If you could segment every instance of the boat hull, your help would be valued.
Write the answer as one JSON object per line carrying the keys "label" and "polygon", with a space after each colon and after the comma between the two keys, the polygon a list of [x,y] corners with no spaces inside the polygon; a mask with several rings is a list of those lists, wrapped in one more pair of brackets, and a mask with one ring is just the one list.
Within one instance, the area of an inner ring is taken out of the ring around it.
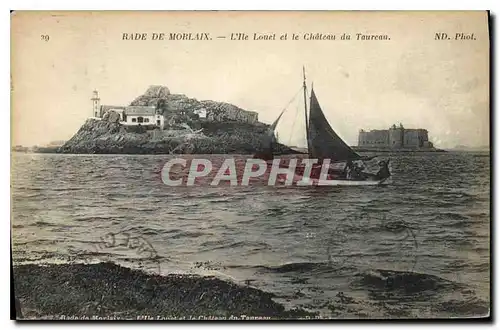
{"label": "boat hull", "polygon": [[[295,186],[364,186],[389,185],[389,178],[386,178],[378,180],[373,178],[369,178],[365,180],[354,180],[335,178],[337,179],[329,179],[325,180],[307,177],[301,176],[291,171],[287,174],[293,176],[292,184]],[[282,184],[286,184],[287,179],[287,175],[279,175],[277,182]]]}
{"label": "boat hull", "polygon": [[339,180],[328,180],[308,179],[312,181],[312,185],[317,186],[368,186],[385,185],[389,184],[387,177],[386,179],[378,180],[377,181],[373,180],[347,180],[343,179]]}

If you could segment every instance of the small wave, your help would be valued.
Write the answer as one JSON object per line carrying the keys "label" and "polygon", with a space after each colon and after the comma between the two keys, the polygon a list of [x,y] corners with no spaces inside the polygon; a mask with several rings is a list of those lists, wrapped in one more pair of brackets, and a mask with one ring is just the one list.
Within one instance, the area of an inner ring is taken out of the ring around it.
{"label": "small wave", "polygon": [[[251,218],[245,218],[243,219],[235,219],[235,224],[242,225],[255,223],[255,219]],[[248,213],[246,212],[238,212],[237,215],[239,217],[244,217],[248,216]]]}
{"label": "small wave", "polygon": [[322,267],[326,264],[320,263],[303,262],[300,262],[296,263],[290,263],[278,266],[262,267],[270,271],[279,273],[298,272],[310,272],[314,270],[316,270]]}
{"label": "small wave", "polygon": [[460,317],[473,316],[487,316],[490,311],[488,302],[487,302],[475,297],[471,297],[463,301],[456,300],[452,300],[440,303],[433,307],[434,312],[446,312]]}
{"label": "small wave", "polygon": [[207,233],[201,232],[184,232],[186,231],[179,233],[174,235],[170,237],[171,239],[186,238],[194,238],[202,236],[207,235]]}
{"label": "small wave", "polygon": [[258,269],[261,272],[266,272],[279,273],[283,274],[288,273],[296,274],[298,273],[303,274],[305,273],[310,275],[324,273],[332,274],[336,274],[340,271],[350,270],[351,271],[355,269],[351,267],[346,265],[340,265],[333,262],[332,263],[326,262],[294,262],[276,266],[255,266],[254,268]]}
{"label": "small wave", "polygon": [[277,234],[284,235],[298,233],[299,231],[299,229],[295,228],[291,228],[285,227]]}
{"label": "small wave", "polygon": [[271,249],[270,245],[264,242],[246,241],[239,241],[241,242],[236,242],[231,244],[225,247],[228,248],[234,248],[243,247],[247,249],[249,249],[253,251],[267,249]]}
{"label": "small wave", "polygon": [[182,232],[182,230],[180,229],[167,229],[159,228],[155,226],[155,228],[148,226],[143,225],[139,225],[137,226],[127,226],[122,228],[117,232],[115,234],[121,233],[125,233],[130,235],[141,236],[161,236],[167,234],[174,234]]}
{"label": "small wave", "polygon": [[466,214],[470,217],[489,217],[490,215],[489,213],[485,212],[470,212]]}
{"label": "small wave", "polygon": [[388,270],[373,270],[356,274],[353,283],[354,286],[362,287],[381,291],[392,291],[394,290],[409,294],[417,293],[425,291],[433,291],[437,292],[442,289],[459,288],[458,284],[444,279],[437,276],[423,273],[408,272],[404,272]]}
{"label": "small wave", "polygon": [[474,265],[470,265],[470,269],[477,272],[488,272],[490,269],[490,263],[488,262],[484,262],[479,264]]}
{"label": "small wave", "polygon": [[473,238],[469,235],[470,236],[464,236],[457,234],[450,233],[452,234],[436,235],[433,237],[424,239],[423,242],[428,243],[439,244],[445,247],[450,247],[457,248],[455,247],[468,248],[472,248],[480,242],[477,239]]}
{"label": "small wave", "polygon": [[180,229],[169,229],[167,230],[162,230],[162,233],[166,234],[177,233],[183,231]]}
{"label": "small wave", "polygon": [[465,215],[460,214],[455,212],[441,212],[432,219],[434,220],[446,219],[451,220],[470,220],[470,217]]}
{"label": "small wave", "polygon": [[162,230],[161,229],[157,229],[148,227],[145,228],[140,230],[140,235],[147,236],[157,236],[161,234],[162,232]]}
{"label": "small wave", "polygon": [[45,191],[46,189],[46,187],[12,187],[16,190],[21,191],[25,190],[30,191]]}
{"label": "small wave", "polygon": [[71,187],[67,186],[69,187],[63,187],[59,188],[55,187],[47,190],[57,191],[58,192],[75,191],[83,191],[87,189],[86,187]]}
{"label": "small wave", "polygon": [[223,249],[234,249],[242,247],[246,250],[256,251],[257,250],[269,249],[272,247],[266,243],[262,242],[248,241],[242,241],[234,242],[224,241],[218,240],[220,241],[207,241],[200,244],[205,249],[200,249],[201,252],[212,251]]}
{"label": "small wave", "polygon": [[84,221],[82,222],[89,221],[106,221],[115,220],[116,218],[117,217],[109,216],[81,216],[74,219],[76,221]]}
{"label": "small wave", "polygon": [[32,225],[42,227],[57,227],[60,225],[53,223],[48,222],[41,220],[40,220],[33,223],[32,224]]}
{"label": "small wave", "polygon": [[453,228],[464,228],[470,226],[470,221],[466,220],[461,220],[463,221],[458,221],[451,223],[443,223],[442,225],[446,227]]}
{"label": "small wave", "polygon": [[106,257],[110,257],[114,256],[114,254],[100,251],[87,251],[89,252],[80,253],[78,256],[81,258],[86,258],[101,257],[105,256]]}
{"label": "small wave", "polygon": [[232,198],[228,197],[225,198],[217,199],[208,200],[207,202],[211,204],[213,204],[226,203],[231,202]]}
{"label": "small wave", "polygon": [[462,270],[468,267],[468,263],[462,260],[455,260],[448,263],[444,266],[442,270],[448,273],[454,273],[454,272]]}
{"label": "small wave", "polygon": [[50,239],[36,239],[32,240],[23,242],[14,242],[14,245],[28,245],[39,246],[56,245],[61,243],[64,241],[55,239],[56,240]]}
{"label": "small wave", "polygon": [[266,213],[266,217],[270,217],[281,216],[289,213],[289,211],[284,208],[280,207],[281,208],[275,207],[277,208],[269,208]]}
{"label": "small wave", "polygon": [[43,194],[39,192],[35,193],[31,193],[19,192],[13,191],[13,197],[15,202],[24,200],[25,199],[35,199],[39,197],[43,197]]}
{"label": "small wave", "polygon": [[329,263],[297,262],[293,262],[291,263],[273,266],[274,265],[237,265],[227,264],[223,267],[229,269],[248,270],[250,269],[256,272],[256,274],[274,273],[290,276],[304,276],[304,274],[308,276],[312,275],[325,274],[325,272],[329,276],[337,274],[341,271],[347,271],[352,272],[355,268],[344,265],[338,265],[334,263]]}
{"label": "small wave", "polygon": [[478,253],[484,253],[486,254],[490,252],[490,249],[485,247],[476,247],[474,250]]}
{"label": "small wave", "polygon": [[472,197],[472,198],[476,196],[476,194],[475,194],[461,190],[453,189],[457,191],[445,191],[441,190],[435,191],[435,189],[429,189],[429,192],[432,192],[434,196],[442,197],[459,198],[468,197]]}
{"label": "small wave", "polygon": [[103,196],[104,197],[107,199],[118,200],[120,200],[125,199],[131,197],[130,193],[125,192],[123,193],[114,192],[112,193],[108,193]]}
{"label": "small wave", "polygon": [[159,206],[151,207],[147,208],[143,207],[132,206],[130,207],[117,207],[116,210],[120,211],[131,212],[148,213],[153,213],[159,210]]}

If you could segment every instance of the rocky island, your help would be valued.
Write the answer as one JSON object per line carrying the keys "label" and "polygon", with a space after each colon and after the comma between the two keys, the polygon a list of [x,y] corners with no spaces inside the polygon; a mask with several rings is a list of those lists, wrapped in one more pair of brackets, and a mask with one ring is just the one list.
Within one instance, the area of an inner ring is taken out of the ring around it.
{"label": "rocky island", "polygon": [[[139,96],[127,106],[116,106],[100,105],[98,94],[94,91],[94,116],[88,119],[73,137],[56,150],[59,153],[88,154],[221,154],[227,153],[240,154],[251,154],[263,149],[269,125],[259,122],[257,113],[244,110],[229,103],[210,101],[202,101],[179,94],[171,94],[166,86],[150,86],[143,95]],[[284,146],[278,145],[278,153],[297,153]]]}

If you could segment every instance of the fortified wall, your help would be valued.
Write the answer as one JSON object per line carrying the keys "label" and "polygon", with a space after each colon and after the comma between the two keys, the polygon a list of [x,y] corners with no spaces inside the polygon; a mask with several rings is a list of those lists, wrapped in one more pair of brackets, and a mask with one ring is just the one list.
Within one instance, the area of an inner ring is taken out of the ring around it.
{"label": "fortified wall", "polygon": [[428,132],[426,129],[419,128],[419,129],[405,129],[401,123],[399,126],[394,125],[387,130],[369,130],[371,131],[360,130],[358,138],[358,146],[361,147],[388,148],[398,149],[405,148],[433,148],[433,144],[429,141]]}

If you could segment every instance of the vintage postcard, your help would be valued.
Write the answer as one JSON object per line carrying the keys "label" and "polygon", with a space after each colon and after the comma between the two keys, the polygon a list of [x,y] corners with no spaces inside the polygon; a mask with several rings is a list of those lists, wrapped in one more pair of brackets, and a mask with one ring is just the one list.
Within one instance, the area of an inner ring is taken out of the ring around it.
{"label": "vintage postcard", "polygon": [[216,320],[489,318],[490,314],[490,175],[490,20],[488,11],[297,12],[166,12],[14,11],[11,15],[11,243],[13,278],[13,304],[16,319],[83,320]]}

